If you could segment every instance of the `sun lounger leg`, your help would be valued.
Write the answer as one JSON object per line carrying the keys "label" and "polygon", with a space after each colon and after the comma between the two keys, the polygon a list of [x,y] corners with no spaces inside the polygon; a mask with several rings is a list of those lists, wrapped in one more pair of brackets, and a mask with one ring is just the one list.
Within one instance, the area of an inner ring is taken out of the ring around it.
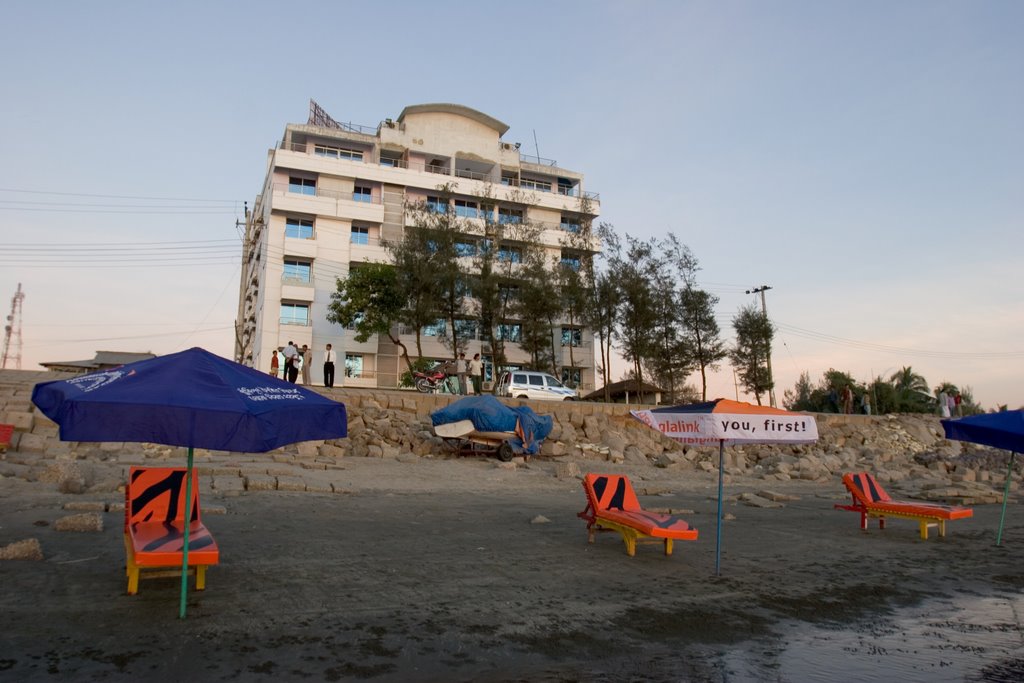
{"label": "sun lounger leg", "polygon": [[927,540],[928,536],[928,529],[929,525],[927,520],[921,519],[919,522],[920,536],[922,540]]}
{"label": "sun lounger leg", "polygon": [[633,531],[626,529],[619,529],[626,547],[627,555],[631,557],[635,556],[636,548],[637,534]]}
{"label": "sun lounger leg", "polygon": [[939,536],[944,538],[946,534],[946,520],[939,520],[938,524]]}
{"label": "sun lounger leg", "polygon": [[885,530],[885,517],[879,517],[879,529]]}
{"label": "sun lounger leg", "polygon": [[673,544],[673,539],[666,538],[664,542],[665,548],[665,556],[672,556]]}
{"label": "sun lounger leg", "polygon": [[205,584],[207,565],[197,565],[196,568],[196,580],[195,587],[196,591],[201,591],[205,589]]}
{"label": "sun lounger leg", "polygon": [[868,527],[868,517],[866,511],[861,511],[861,529],[866,531]]}

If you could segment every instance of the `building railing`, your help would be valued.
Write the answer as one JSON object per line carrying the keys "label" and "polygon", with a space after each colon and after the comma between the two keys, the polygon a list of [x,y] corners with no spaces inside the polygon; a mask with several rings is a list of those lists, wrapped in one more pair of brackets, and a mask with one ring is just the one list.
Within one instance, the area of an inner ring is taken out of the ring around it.
{"label": "building railing", "polygon": [[[522,187],[540,192],[553,192],[550,188],[546,190],[531,186],[528,179],[525,184],[519,179],[499,176],[497,171],[486,173],[456,169],[453,171],[450,166],[432,165],[425,162],[390,158],[381,158],[377,163],[381,166],[443,175],[447,175],[486,182],[497,182],[505,186]],[[556,187],[555,193],[572,197],[582,196],[596,201],[600,201],[600,194],[596,192],[580,192],[577,187]],[[315,143],[286,143],[282,141],[279,145],[280,149],[306,154],[314,155]],[[558,167],[555,160],[520,153],[520,158],[529,163],[551,167]],[[371,150],[354,150],[363,152],[364,156],[362,160],[339,158],[328,155],[323,157],[343,161],[350,161],[354,163],[373,163],[366,158]]]}
{"label": "building railing", "polygon": [[[378,195],[371,195],[359,194],[359,199],[354,198],[358,193],[333,190],[327,190],[317,186],[310,188],[315,191],[311,193],[303,191],[298,192],[291,189],[291,185],[287,183],[274,183],[271,191],[275,194],[289,194],[297,196],[312,196],[337,200],[345,200],[359,203],[382,204],[382,197]],[[304,186],[305,189],[310,186]]]}
{"label": "building railing", "polygon": [[545,166],[553,167],[557,167],[557,161],[555,160],[532,155],[525,154],[520,150],[520,160],[529,163]]}

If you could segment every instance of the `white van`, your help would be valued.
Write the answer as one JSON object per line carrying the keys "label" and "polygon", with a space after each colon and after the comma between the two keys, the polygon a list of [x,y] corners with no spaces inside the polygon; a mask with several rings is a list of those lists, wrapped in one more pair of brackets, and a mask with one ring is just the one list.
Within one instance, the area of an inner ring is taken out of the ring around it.
{"label": "white van", "polygon": [[560,381],[550,374],[533,371],[516,370],[502,372],[495,386],[493,393],[497,396],[538,400],[576,400],[577,396],[574,390],[563,385]]}

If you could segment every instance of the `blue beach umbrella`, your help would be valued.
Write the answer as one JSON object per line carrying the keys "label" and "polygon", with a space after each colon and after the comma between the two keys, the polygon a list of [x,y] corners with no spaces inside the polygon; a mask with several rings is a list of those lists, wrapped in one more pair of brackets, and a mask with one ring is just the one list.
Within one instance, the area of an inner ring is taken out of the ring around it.
{"label": "blue beach umbrella", "polygon": [[983,414],[962,418],[941,420],[942,425],[947,439],[976,443],[1010,451],[1010,456],[1005,485],[1002,508],[996,544],[1000,545],[1015,454],[1024,451],[1024,411],[1020,410]]}
{"label": "blue beach umbrella", "polygon": [[[302,387],[196,348],[66,380],[41,383],[33,387],[32,402],[60,427],[60,440],[90,442],[142,442],[188,447],[186,504],[190,507],[194,448],[242,452],[265,452],[295,442],[341,438],[347,436],[346,406]],[[184,619],[187,586],[188,524],[184,526],[183,564],[180,615]],[[191,519],[191,511],[187,509],[185,519]]]}

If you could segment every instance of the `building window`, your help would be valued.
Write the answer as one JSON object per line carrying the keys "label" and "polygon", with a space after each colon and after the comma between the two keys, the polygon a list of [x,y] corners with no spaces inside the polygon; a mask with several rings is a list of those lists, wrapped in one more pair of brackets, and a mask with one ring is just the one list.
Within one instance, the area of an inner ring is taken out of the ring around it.
{"label": "building window", "polygon": [[355,331],[360,323],[362,322],[365,317],[365,313],[361,311],[354,314],[352,319],[350,323],[344,326],[344,329],[352,331]]}
{"label": "building window", "polygon": [[290,238],[301,239],[313,239],[313,220],[294,218],[286,218],[286,229],[285,236]]}
{"label": "building window", "polygon": [[372,203],[372,190],[370,187],[357,185],[354,189],[353,194],[353,200],[359,202]]}
{"label": "building window", "polygon": [[454,202],[455,211],[456,215],[466,218],[480,218],[480,212],[476,202],[456,199]]}
{"label": "building window", "polygon": [[294,177],[289,177],[289,192],[307,195],[316,195],[316,181],[308,178]]}
{"label": "building window", "polygon": [[459,241],[455,245],[456,254],[460,257],[472,257],[476,255],[477,251],[476,243]]}
{"label": "building window", "polygon": [[570,179],[559,178],[557,182],[558,188],[558,194],[569,196],[575,196],[573,183]]}
{"label": "building window", "polygon": [[570,268],[576,271],[580,269],[581,260],[579,255],[569,252],[565,252],[563,251],[561,255],[561,264]]}
{"label": "building window", "polygon": [[382,151],[380,157],[380,165],[387,167],[403,167],[402,159],[400,155],[397,156],[392,153]]}
{"label": "building window", "polygon": [[314,155],[362,162],[364,156],[362,151],[336,147],[326,145],[316,144],[314,147]]}
{"label": "building window", "polygon": [[561,373],[561,380],[564,385],[573,388],[579,387],[581,383],[581,369],[579,368],[563,367]]}
{"label": "building window", "polygon": [[471,319],[460,319],[456,321],[456,330],[460,339],[477,339],[478,325],[478,321]]}
{"label": "building window", "polygon": [[435,213],[442,214],[446,213],[448,206],[447,200],[442,199],[438,197],[427,197],[426,204],[427,210]]}
{"label": "building window", "polygon": [[440,337],[445,333],[446,321],[442,319],[436,321],[432,324],[423,327],[421,331],[421,336],[434,337]]}
{"label": "building window", "polygon": [[578,218],[569,216],[563,214],[561,217],[560,228],[565,231],[574,233],[578,233],[580,230],[580,223]]}
{"label": "building window", "polygon": [[504,186],[517,186],[518,182],[514,174],[507,174],[503,172],[501,176],[501,184]]}
{"label": "building window", "polygon": [[284,262],[283,279],[289,281],[298,281],[304,283],[311,283],[311,263],[307,261],[294,260],[285,258]]}
{"label": "building window", "polygon": [[578,328],[562,327],[561,334],[561,346],[567,346],[580,347],[582,344],[582,331]]}
{"label": "building window", "polygon": [[519,343],[522,339],[522,325],[518,323],[512,324],[502,324],[497,326],[496,335],[497,339],[505,341]]}
{"label": "building window", "polygon": [[303,304],[281,303],[281,308],[280,323],[284,325],[288,325],[309,326],[309,304]]}
{"label": "building window", "polygon": [[522,259],[522,250],[518,247],[499,247],[497,256],[499,261],[516,263],[520,263]]}
{"label": "building window", "polygon": [[520,186],[525,189],[534,190],[542,192],[551,192],[551,185],[550,181],[522,178],[520,182]]}
{"label": "building window", "polygon": [[523,212],[521,209],[499,208],[498,213],[498,222],[501,224],[518,224],[523,222]]}
{"label": "building window", "polygon": [[345,373],[346,377],[358,378],[363,376],[363,356],[359,354],[352,354],[346,353],[345,360]]}
{"label": "building window", "polygon": [[369,228],[365,227],[355,226],[351,226],[351,244],[368,245],[369,243]]}

